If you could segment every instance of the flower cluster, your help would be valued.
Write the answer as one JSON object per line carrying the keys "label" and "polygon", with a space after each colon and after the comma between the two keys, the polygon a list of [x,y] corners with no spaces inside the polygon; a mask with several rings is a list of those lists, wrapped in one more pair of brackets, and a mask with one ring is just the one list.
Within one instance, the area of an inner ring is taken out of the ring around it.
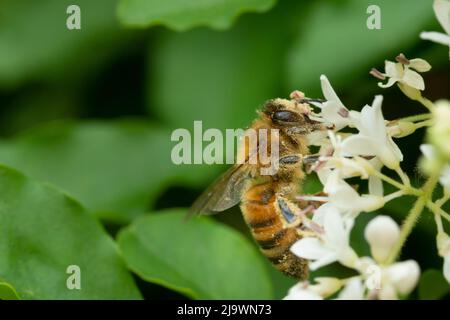
{"label": "flower cluster", "polygon": [[[314,271],[330,264],[337,263],[352,270],[354,275],[346,278],[330,277],[319,277],[298,283],[290,289],[285,299],[397,299],[407,296],[415,288],[420,276],[420,267],[415,260],[398,261],[402,247],[415,225],[418,218],[426,208],[434,215],[437,230],[436,239],[436,253],[444,259],[443,274],[450,284],[450,236],[446,233],[443,225],[444,221],[450,222],[450,215],[441,208],[450,198],[450,101],[440,100],[434,103],[423,96],[425,83],[420,73],[431,70],[431,65],[423,59],[409,59],[403,54],[399,54],[395,61],[385,61],[385,73],[372,68],[371,74],[384,82],[377,84],[382,88],[392,87],[395,83],[407,97],[421,103],[430,112],[392,121],[385,120],[382,111],[383,96],[376,95],[371,105],[366,105],[359,111],[350,110],[342,103],[325,75],[320,77],[324,102],[310,101],[317,109],[313,116],[314,120],[324,122],[330,130],[326,132],[314,132],[308,136],[309,143],[319,147],[317,161],[311,168],[317,175],[324,188],[320,194],[298,196],[298,200],[314,202],[315,211],[311,217],[303,217],[307,230],[298,230],[303,237],[292,245],[291,250],[298,257],[308,260],[310,269]],[[378,215],[365,226],[364,236],[370,248],[370,256],[361,256],[352,248],[350,238],[353,227],[361,214],[376,211],[393,199],[406,195],[416,197],[416,202],[407,214],[401,228],[390,216]],[[411,134],[420,128],[427,128],[426,139],[428,143],[421,146],[423,155],[419,165],[428,180],[420,187],[413,186],[408,176],[402,169],[403,154],[394,140]],[[434,7],[437,17],[446,32],[450,31],[450,2],[443,0],[435,0]],[[435,33],[422,33],[421,37],[450,45],[449,36]],[[362,193],[348,182],[349,177],[367,185],[367,192]],[[436,187],[440,184],[443,189],[441,199],[433,199]],[[383,183],[387,183],[398,190],[385,194]],[[382,168],[395,172],[397,179],[383,173]]]}
{"label": "flower cluster", "polygon": [[386,264],[391,248],[399,238],[399,226],[388,216],[379,216],[370,221],[365,230],[365,237],[370,246],[372,257],[359,257],[349,245],[348,237],[351,230],[351,220],[346,220],[336,211],[331,210],[326,213],[324,219],[324,232],[316,238],[309,237],[301,239],[291,249],[297,256],[314,261],[309,265],[312,270],[333,262],[338,261],[345,266],[355,270],[357,275],[344,279],[332,278],[315,278],[316,284],[312,285],[307,282],[302,282],[293,287],[289,292],[286,299],[304,299],[309,296],[318,299],[331,296],[340,290],[336,297],[338,299],[396,299],[410,293],[414,288],[418,280],[420,273],[419,265],[413,260],[401,262]]}
{"label": "flower cluster", "polygon": [[[315,211],[311,220],[317,227],[292,246],[291,251],[298,256],[310,261],[310,269],[314,271],[324,266],[337,262],[356,271],[358,275],[348,279],[328,278],[316,278],[316,283],[302,282],[293,287],[288,294],[287,299],[316,299],[330,296],[340,291],[337,297],[344,299],[354,299],[373,298],[391,299],[407,294],[415,287],[420,273],[418,264],[413,260],[397,263],[387,263],[391,249],[399,238],[399,227],[391,218],[380,216],[371,221],[366,228],[365,236],[371,248],[372,257],[359,257],[350,245],[350,233],[358,215],[364,212],[371,212],[383,207],[385,203],[403,194],[403,190],[389,195],[384,195],[382,180],[385,176],[380,172],[383,166],[396,171],[409,183],[400,166],[403,156],[393,139],[394,130],[390,129],[390,123],[385,120],[382,113],[382,96],[376,96],[372,104],[364,106],[360,112],[348,110],[337,96],[326,76],[321,76],[322,91],[326,99],[324,103],[314,103],[320,110],[315,117],[334,128],[325,135],[310,137],[310,143],[320,146],[319,157],[316,165],[312,168],[317,174],[323,186],[323,190],[326,196],[300,196],[302,200],[319,201],[323,203]],[[345,180],[352,177],[357,177],[368,182],[368,193],[361,194]],[[357,133],[342,132],[348,127],[357,129]]]}

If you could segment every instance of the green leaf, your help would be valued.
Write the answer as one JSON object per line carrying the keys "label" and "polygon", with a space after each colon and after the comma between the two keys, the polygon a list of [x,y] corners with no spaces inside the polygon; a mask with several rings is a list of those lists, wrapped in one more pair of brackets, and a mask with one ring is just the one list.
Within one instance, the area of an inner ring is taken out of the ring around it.
{"label": "green leaf", "polygon": [[291,277],[289,277],[285,275],[275,268],[273,266],[266,258],[267,263],[267,267],[269,271],[271,277],[274,290],[275,299],[282,299],[287,296],[287,294],[290,288],[296,284],[299,281]]}
{"label": "green leaf", "polygon": [[[24,299],[139,299],[140,295],[119,254],[115,243],[104,231],[99,223],[73,199],[53,188],[28,179],[20,173],[4,166],[0,166],[0,279],[9,283],[0,285],[4,292],[5,286]],[[69,290],[65,284],[70,275],[65,272],[70,265],[80,266],[81,289]]]}
{"label": "green leaf", "polygon": [[275,4],[276,0],[211,0],[207,1],[201,0],[167,0],[163,1],[155,0],[120,0],[118,7],[118,15],[120,20],[125,24],[129,26],[140,27],[146,27],[159,24],[164,25],[175,30],[182,31],[197,26],[208,26],[217,29],[225,29],[230,27],[236,17],[242,13],[251,11],[256,12],[263,12],[268,10]]}
{"label": "green leaf", "polygon": [[137,273],[140,277],[147,281],[159,284],[196,299],[273,299],[273,291],[268,274],[260,255],[256,250],[245,238],[235,231],[225,226],[206,218],[195,218],[185,222],[185,210],[179,209],[166,211],[154,215],[141,218],[137,220],[119,234],[118,239],[119,246],[130,269]]}
{"label": "green leaf", "polygon": [[431,269],[427,269],[421,276],[419,283],[418,289],[419,299],[424,300],[434,300],[442,298],[445,295],[450,292],[450,286],[444,277],[442,271]]}
{"label": "green leaf", "polygon": [[[57,81],[59,85],[63,81],[69,81],[83,74],[92,72],[97,66],[109,61],[111,56],[128,41],[125,37],[131,33],[120,28],[115,15],[116,0],[43,0],[39,1],[27,0],[2,0],[0,7],[0,86],[15,87],[27,80],[34,79],[42,80],[47,79]],[[81,30],[68,30],[66,26],[66,19],[70,16],[66,12],[69,5],[79,5],[81,12]],[[95,47],[95,55],[91,49]]]}
{"label": "green leaf", "polygon": [[269,15],[253,17],[240,21],[234,28],[226,32],[219,32],[206,29],[197,29],[181,34],[167,31],[158,40],[158,46],[150,52],[153,62],[149,69],[149,98],[151,111],[174,127],[192,128],[193,120],[202,120],[204,130],[208,128],[241,128],[249,125],[256,115],[256,111],[266,100],[278,96],[280,85],[280,70],[283,66],[282,55],[287,42],[282,23],[276,24],[267,23],[267,21],[277,21],[274,14],[282,15],[278,12],[270,12]]}
{"label": "green leaf", "polygon": [[[419,34],[431,21],[435,20],[431,1],[427,0],[412,1],[408,0],[350,0],[346,1],[315,1],[311,9],[301,15],[302,19],[298,19],[300,31],[290,51],[287,65],[288,83],[291,89],[299,88],[311,96],[320,95],[319,76],[325,73],[334,86],[338,88],[352,83],[362,77],[370,78],[368,73],[372,67],[383,64],[385,59],[393,60],[396,55],[420,41]],[[370,5],[379,5],[381,13],[381,29],[369,30],[366,24],[370,14],[365,12]]]}
{"label": "green leaf", "polygon": [[8,283],[0,281],[0,300],[17,300],[20,298],[19,297],[14,287]]}
{"label": "green leaf", "polygon": [[155,127],[143,121],[133,120],[120,120],[122,121],[73,123],[69,122],[56,122],[37,128],[13,139],[0,142],[0,162],[10,165],[37,179],[50,182],[62,188],[79,200],[100,217],[111,222],[124,223],[145,212],[153,203],[157,197],[172,180],[179,185],[199,186],[219,168],[212,166],[200,168],[192,165],[174,165],[171,159],[171,147],[176,144],[171,142],[171,131]]}

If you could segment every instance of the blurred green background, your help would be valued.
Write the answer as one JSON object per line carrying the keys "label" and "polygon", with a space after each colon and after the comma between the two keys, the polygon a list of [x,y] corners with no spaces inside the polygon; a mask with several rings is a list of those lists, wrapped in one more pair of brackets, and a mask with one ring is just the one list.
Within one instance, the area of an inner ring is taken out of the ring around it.
{"label": "blurred green background", "polygon": [[[222,298],[281,298],[294,282],[278,274],[261,256],[251,240],[237,208],[215,217],[182,224],[180,220],[186,208],[225,167],[218,165],[174,165],[171,161],[171,132],[176,128],[193,129],[193,120],[203,120],[203,128],[238,128],[247,126],[255,116],[255,111],[268,98],[288,96],[292,90],[299,89],[311,97],[321,98],[319,75],[326,74],[348,108],[359,110],[365,104],[370,104],[375,94],[385,95],[383,110],[388,120],[425,111],[422,107],[402,96],[396,88],[381,90],[368,72],[372,66],[382,71],[385,59],[393,60],[400,51],[410,58],[423,57],[433,65],[432,70],[424,75],[426,86],[425,96],[431,99],[450,98],[448,48],[418,39],[420,31],[441,30],[433,14],[432,0],[344,0],[340,1],[262,0],[229,1],[226,6],[212,1],[211,8],[195,9],[197,1],[89,0],[1,0],[0,8],[0,163],[7,165],[3,170],[0,186],[6,193],[0,211],[0,276],[0,293],[13,291],[25,298]],[[437,290],[442,262],[437,256],[434,241],[435,229],[431,215],[425,214],[404,251],[403,258],[416,258],[427,274],[412,297],[439,298],[448,294],[448,285]],[[416,167],[423,131],[397,142],[405,154],[404,168],[416,181],[421,179]],[[79,292],[68,292],[64,286],[65,266],[74,261],[91,276]],[[362,214],[351,236],[359,253],[369,253],[363,238],[363,227],[374,214]],[[372,3],[381,7],[382,30],[367,30],[367,8]],[[382,210],[401,222],[412,199],[400,199]],[[81,30],[68,30],[66,9],[71,3],[81,7]],[[80,209],[59,201],[51,206],[40,192],[70,196],[81,204]],[[114,257],[117,270],[104,270],[103,249]],[[69,247],[43,249],[35,244],[44,243],[70,243]],[[100,240],[98,248],[79,239],[91,239],[91,227]],[[315,178],[307,180],[306,190],[311,192],[320,188]],[[39,183],[39,188],[13,171],[7,167],[15,168]],[[332,265],[320,274],[349,273]],[[37,211],[40,217],[25,232],[24,225]],[[108,296],[105,292],[107,277],[121,280],[112,285]],[[41,271],[42,280],[30,280],[26,274]],[[68,255],[54,263],[53,258],[63,251]],[[163,16],[172,2],[175,14]],[[193,5],[194,11],[184,8],[183,4]],[[112,243],[104,230],[117,241]],[[91,255],[98,258],[95,264],[90,259]],[[49,191],[46,182],[55,187]]]}

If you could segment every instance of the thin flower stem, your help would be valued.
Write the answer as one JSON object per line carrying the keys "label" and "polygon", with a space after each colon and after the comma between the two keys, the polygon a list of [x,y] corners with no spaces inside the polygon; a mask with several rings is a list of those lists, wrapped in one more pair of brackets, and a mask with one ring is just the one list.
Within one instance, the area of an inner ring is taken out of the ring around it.
{"label": "thin flower stem", "polygon": [[395,244],[390,253],[386,261],[387,265],[391,264],[397,259],[401,252],[401,250],[417,222],[419,217],[428,201],[431,197],[431,195],[438,181],[439,175],[432,175],[422,187],[422,195],[418,197],[403,223],[400,234],[399,239]]}
{"label": "thin flower stem", "polygon": [[435,203],[431,201],[428,201],[427,204],[427,206],[433,213],[438,214],[444,218],[449,222],[450,222],[450,214],[449,214],[446,212],[439,206]]}
{"label": "thin flower stem", "polygon": [[405,195],[405,194],[404,190],[399,190],[397,191],[385,196],[384,197],[385,202],[388,202],[394,199],[402,196]]}
{"label": "thin flower stem", "polygon": [[391,251],[386,261],[386,265],[390,265],[397,259],[406,240],[410,234],[416,223],[425,205],[426,201],[421,197],[419,197],[414,204],[408,215],[403,223],[400,234],[399,239],[395,244]]}
{"label": "thin flower stem", "polygon": [[442,220],[442,218],[440,214],[436,213],[434,213],[435,222],[437,227],[438,234],[441,233],[445,232],[444,231]]}
{"label": "thin flower stem", "polygon": [[449,192],[445,190],[444,193],[443,197],[435,201],[435,204],[440,207],[442,207],[450,198],[450,192]]}
{"label": "thin flower stem", "polygon": [[410,180],[406,173],[402,170],[400,166],[398,166],[395,170],[397,174],[398,174],[402,181],[405,186],[409,188],[411,185]]}
{"label": "thin flower stem", "polygon": [[418,129],[423,127],[430,126],[434,123],[434,120],[430,119],[429,120],[425,120],[420,122],[415,123],[414,125],[416,129]]}
{"label": "thin flower stem", "polygon": [[407,117],[396,120],[397,121],[414,122],[418,121],[427,120],[432,118],[432,114],[430,113],[423,113],[425,114],[420,114]]}
{"label": "thin flower stem", "polygon": [[424,106],[430,111],[433,111],[435,107],[434,103],[428,99],[422,96],[416,100],[419,102]]}
{"label": "thin flower stem", "polygon": [[403,191],[405,195],[408,194],[418,196],[422,195],[422,191],[418,189],[411,186],[412,185],[407,186],[391,178],[376,170],[374,170],[370,173],[378,177],[382,180],[392,185],[398,189]]}

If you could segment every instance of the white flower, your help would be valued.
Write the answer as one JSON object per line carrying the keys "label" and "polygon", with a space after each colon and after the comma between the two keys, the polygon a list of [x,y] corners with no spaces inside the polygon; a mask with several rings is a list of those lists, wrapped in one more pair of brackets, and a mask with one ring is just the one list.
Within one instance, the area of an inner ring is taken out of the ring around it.
{"label": "white flower", "polygon": [[387,216],[378,216],[369,222],[365,229],[365,237],[370,246],[372,257],[379,263],[384,262],[388,256],[393,246],[399,238],[400,232],[399,226],[397,224],[393,219]]}
{"label": "white flower", "polygon": [[383,164],[392,169],[398,168],[399,162],[403,160],[403,156],[400,150],[389,135],[388,135],[384,119],[381,110],[382,96],[378,95],[374,100],[372,106],[367,105],[362,109],[360,118],[356,123],[359,133],[344,140],[343,146],[346,151],[356,156],[364,155],[369,156],[377,156]]}
{"label": "white flower", "polygon": [[339,210],[342,214],[354,217],[361,212],[370,212],[378,209],[385,204],[384,198],[381,196],[369,194],[365,194],[361,195],[344,180],[340,178],[338,171],[333,171],[329,176],[325,185],[324,190],[328,195],[328,203]]}
{"label": "white flower", "polygon": [[[368,186],[369,194],[382,197],[384,194],[383,184],[381,179],[374,175],[370,175],[368,181]],[[374,170],[379,171],[380,171],[383,166],[382,162],[377,158],[372,158],[374,159],[369,160],[369,162],[372,166]]]}
{"label": "white flower", "polygon": [[414,289],[417,284],[420,274],[420,268],[417,262],[413,260],[398,262],[388,266],[379,265],[372,259],[367,257],[359,258],[355,265],[358,270],[366,279],[365,286],[369,289],[368,296],[373,298],[377,298],[383,300],[392,300],[397,299],[401,296],[406,296]]}
{"label": "white flower", "polygon": [[[430,163],[429,166],[433,166],[432,162],[436,160],[437,156],[436,151],[433,145],[429,144],[423,144],[419,147],[426,160]],[[439,180],[440,184],[448,191],[450,191],[450,164],[446,164],[442,170]]]}
{"label": "white flower", "polygon": [[382,279],[381,288],[378,293],[378,297],[383,300],[389,300],[398,299],[400,295],[407,295],[414,289],[417,284],[420,274],[420,268],[416,261],[412,260],[407,260],[409,261],[399,262],[394,264],[386,268],[382,268]]}
{"label": "white flower", "polygon": [[296,284],[288,290],[288,295],[283,300],[321,300],[325,297],[332,295],[340,289],[342,285],[342,281],[336,278],[328,277],[319,277],[314,279],[315,284],[310,284],[307,280]]}
{"label": "white flower", "polygon": [[349,279],[349,280],[343,290],[339,293],[338,298],[338,300],[363,300],[364,298],[364,293],[365,289],[360,277],[356,277]]}
{"label": "white flower", "polygon": [[[320,181],[324,186],[332,172],[339,172],[339,177],[343,179],[359,176],[363,179],[369,179],[369,194],[380,196],[383,196],[383,185],[381,179],[369,173],[373,170],[380,171],[383,165],[378,158],[374,158],[367,161],[360,158],[349,158],[350,154],[344,150],[342,135],[336,135],[333,131],[328,131],[330,146],[321,149],[320,153],[325,155],[320,158],[325,164],[323,165],[319,165],[319,170],[316,170]],[[326,155],[330,153],[329,149],[332,149],[332,156]]]}
{"label": "white flower", "polygon": [[290,288],[286,297],[284,297],[284,300],[323,300],[322,296],[321,296],[314,291],[309,288],[307,282],[300,282]]}
{"label": "white flower", "polygon": [[385,73],[381,75],[389,78],[386,84],[379,83],[378,85],[383,88],[386,88],[391,86],[398,82],[400,84],[419,90],[424,90],[425,86],[424,81],[422,77],[418,72],[425,72],[430,70],[431,68],[430,64],[426,61],[422,59],[414,59],[408,60],[403,55],[399,55],[396,59],[401,61],[399,62],[385,61]]}
{"label": "white flower", "polygon": [[343,104],[332,87],[328,79],[324,74],[320,76],[322,91],[324,96],[326,100],[324,103],[320,103],[316,104],[321,110],[319,114],[326,122],[335,126],[334,130],[338,131],[346,126],[351,124],[352,120],[351,117],[351,113]]}
{"label": "white flower", "polygon": [[[339,170],[340,177],[345,178],[360,176],[366,179],[369,177],[368,168],[359,162],[358,162],[351,158],[349,158],[350,154],[344,150],[341,135],[336,135],[334,132],[330,131],[328,133],[329,137],[330,145],[328,149],[332,148],[332,156],[327,156],[326,154],[320,159],[327,162],[318,171],[319,179],[321,180],[322,184],[326,184],[327,179],[329,174],[335,170]],[[325,149],[325,153],[328,153],[329,151]]]}
{"label": "white flower", "polygon": [[450,285],[450,249],[445,256],[444,258],[443,273],[445,278]]}
{"label": "white flower", "polygon": [[442,232],[437,234],[437,244],[439,255],[444,258],[443,272],[444,276],[449,283],[450,283],[450,237],[445,233]]}
{"label": "white flower", "polygon": [[[445,45],[449,46],[449,50],[450,48],[450,2],[443,0],[435,0],[433,6],[434,11],[437,18],[446,33],[432,32],[423,32],[419,35],[422,39],[429,40]],[[449,59],[450,57],[450,50],[449,51]]]}
{"label": "white flower", "polygon": [[291,251],[296,255],[305,259],[312,260],[310,264],[311,270],[315,270],[321,267],[332,263],[338,261],[345,266],[352,267],[357,258],[356,254],[349,245],[349,238],[351,229],[354,221],[349,219],[344,220],[339,212],[334,208],[330,207],[323,217],[323,226],[324,232],[317,237],[306,237],[299,240],[291,247]]}
{"label": "white flower", "polygon": [[450,159],[450,128],[449,124],[450,120],[450,101],[448,100],[441,99],[435,102],[435,106],[436,106],[433,110],[433,118],[434,122],[432,127],[429,128],[428,133],[429,141],[436,147],[440,154],[441,154],[448,159]]}
{"label": "white flower", "polygon": [[448,191],[450,191],[450,165],[446,165],[443,170],[440,177],[439,181],[442,186]]}

